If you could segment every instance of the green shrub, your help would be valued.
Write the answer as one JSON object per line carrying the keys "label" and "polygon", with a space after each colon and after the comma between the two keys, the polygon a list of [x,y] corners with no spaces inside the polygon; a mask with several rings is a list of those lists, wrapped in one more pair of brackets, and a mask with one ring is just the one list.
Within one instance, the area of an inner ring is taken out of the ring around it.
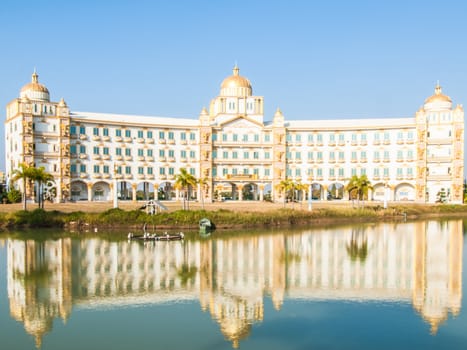
{"label": "green shrub", "polygon": [[22,193],[18,190],[14,188],[12,188],[7,192],[7,196],[6,194],[9,203],[17,203],[21,202],[22,198]]}

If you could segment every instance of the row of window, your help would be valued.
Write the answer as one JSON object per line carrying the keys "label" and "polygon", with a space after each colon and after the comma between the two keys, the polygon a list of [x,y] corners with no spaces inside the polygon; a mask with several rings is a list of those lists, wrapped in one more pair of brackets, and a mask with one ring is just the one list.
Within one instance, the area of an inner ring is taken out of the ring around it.
{"label": "row of window", "polygon": [[[70,154],[86,154],[86,145],[70,145]],[[102,154],[105,155],[109,155],[110,151],[109,147],[105,147],[93,146],[93,154],[98,155]],[[120,156],[124,155],[127,156],[132,156],[132,149],[128,148],[115,148],[115,155]],[[196,159],[196,151],[191,150],[189,151],[185,150],[181,150],[179,153],[181,158],[187,158],[188,155],[191,159]],[[158,153],[159,157],[165,157],[166,155],[170,158],[175,158],[175,150],[168,150],[160,149]],[[153,157],[154,155],[153,149],[137,149],[137,156],[144,156]]]}
{"label": "row of window", "polygon": [[[328,142],[333,143],[338,142],[343,144],[346,140],[346,134],[341,133],[337,134],[328,134]],[[391,140],[391,134],[388,132],[374,132],[373,135],[373,140],[377,141],[382,140],[388,141]],[[297,132],[296,134],[286,134],[286,142],[301,142],[305,140],[302,136],[306,136]],[[309,144],[315,142],[315,135],[317,143],[322,143],[324,138],[324,134],[312,134],[307,134],[306,140]],[[414,140],[414,132],[412,131],[403,132],[402,130],[397,133],[397,140],[403,140],[405,139],[410,140]],[[367,134],[365,133],[357,134],[352,132],[351,137],[351,141],[354,142],[360,141],[361,142],[367,142]]]}
{"label": "row of window", "polygon": [[[132,129],[116,129],[114,136],[119,137],[130,137],[134,136],[138,138],[145,138],[152,139],[154,135],[154,131],[148,130],[145,132],[142,130],[136,130],[136,134]],[[103,127],[92,127],[92,134],[95,136],[110,136],[109,132],[109,128]],[[82,134],[86,134],[86,126],[80,126],[72,125],[70,128],[70,134],[73,135]],[[171,131],[159,131],[158,134],[159,139],[163,139],[175,140],[175,132]],[[196,141],[196,132],[180,132],[180,140],[187,140]]]}
{"label": "row of window", "polygon": [[[144,175],[142,174],[153,175],[154,173],[154,167],[137,167],[135,168],[131,166],[116,166],[115,170],[117,174],[134,174],[133,170],[136,168],[137,174]],[[113,173],[113,169],[107,165],[93,165],[93,173],[100,173],[109,174]],[[87,166],[84,164],[73,164],[69,167],[72,174],[81,173],[87,173]],[[175,167],[159,167],[159,175],[175,175]],[[187,170],[191,175],[195,176],[196,172],[194,168],[188,168]]]}

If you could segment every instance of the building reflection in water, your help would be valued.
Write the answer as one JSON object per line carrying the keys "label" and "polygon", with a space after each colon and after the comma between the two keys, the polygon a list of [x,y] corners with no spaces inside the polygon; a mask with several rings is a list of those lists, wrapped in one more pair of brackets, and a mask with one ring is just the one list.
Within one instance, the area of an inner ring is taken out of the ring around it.
{"label": "building reflection in water", "polygon": [[54,318],[60,318],[65,322],[70,317],[73,305],[92,308],[199,299],[202,309],[209,312],[218,323],[223,334],[237,348],[240,340],[249,336],[253,324],[262,321],[264,316],[264,296],[270,296],[276,309],[280,309],[284,299],[325,300],[391,301],[412,303],[414,308],[431,326],[431,333],[436,333],[439,325],[447,319],[449,313],[456,315],[461,311],[463,232],[462,220],[442,222],[434,221],[398,224],[384,224],[336,228],[332,230],[312,230],[295,233],[252,235],[197,241],[144,244],[137,242],[111,242],[96,238],[83,240],[64,239],[41,241],[8,240],[8,292],[11,316],[24,324],[25,330],[36,338],[36,345],[40,347],[43,335],[51,330]]}

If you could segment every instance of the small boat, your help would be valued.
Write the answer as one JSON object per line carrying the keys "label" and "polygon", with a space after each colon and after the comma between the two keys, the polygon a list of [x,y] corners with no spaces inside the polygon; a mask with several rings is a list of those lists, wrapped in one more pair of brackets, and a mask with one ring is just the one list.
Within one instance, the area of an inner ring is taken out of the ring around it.
{"label": "small boat", "polygon": [[134,235],[131,231],[128,235],[128,240],[132,240],[151,241],[170,241],[183,240],[184,238],[184,233],[182,232],[175,233],[171,234],[167,233],[167,232],[163,234],[150,234],[146,232],[142,235]]}
{"label": "small boat", "polygon": [[143,235],[136,235],[131,232],[128,233],[128,240],[132,240],[153,241],[168,241],[183,240],[184,238],[184,233],[182,232],[174,233],[170,234],[166,232],[162,234],[156,234],[154,233],[152,234],[146,231],[146,222],[143,227]]}
{"label": "small boat", "polygon": [[202,218],[199,222],[199,227],[201,236],[202,235],[207,235],[214,230],[214,226],[211,221],[207,218]]}

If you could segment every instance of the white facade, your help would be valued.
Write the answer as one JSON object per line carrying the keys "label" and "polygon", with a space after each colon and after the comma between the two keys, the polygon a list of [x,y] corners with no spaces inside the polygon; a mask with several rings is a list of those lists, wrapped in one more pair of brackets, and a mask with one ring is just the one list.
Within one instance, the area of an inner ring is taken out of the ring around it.
{"label": "white facade", "polygon": [[157,195],[160,199],[178,198],[179,194],[173,189],[174,177],[183,167],[196,177],[205,180],[206,185],[196,191],[194,197],[209,201],[227,197],[238,200],[263,200],[269,194],[273,200],[282,200],[281,193],[275,189],[282,180],[289,179],[308,185],[308,190],[298,195],[302,201],[311,195],[314,199],[347,198],[343,187],[353,175],[366,175],[374,186],[369,199],[380,200],[430,202],[445,201],[462,204],[464,111],[460,105],[453,108],[451,99],[442,93],[439,85],[413,117],[401,118],[339,120],[287,120],[279,109],[270,121],[264,121],[263,97],[254,95],[249,79],[239,75],[239,68],[235,67],[232,74],[221,83],[220,94],[211,101],[209,110],[203,109],[198,119],[189,119],[76,112],[71,112],[63,99],[59,103],[50,102],[48,89],[38,82],[38,76],[34,72],[31,82],[23,87],[19,97],[7,105],[6,134],[6,174],[9,179],[13,171],[23,162],[37,167],[42,166],[56,178],[56,200],[112,200],[116,190],[118,198],[134,200],[150,198]]}

